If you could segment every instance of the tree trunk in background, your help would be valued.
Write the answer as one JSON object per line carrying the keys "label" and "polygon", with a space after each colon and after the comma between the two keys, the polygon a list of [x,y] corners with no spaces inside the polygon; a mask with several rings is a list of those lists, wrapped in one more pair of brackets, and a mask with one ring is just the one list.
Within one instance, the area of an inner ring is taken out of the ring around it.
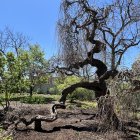
{"label": "tree trunk in background", "polygon": [[29,90],[30,96],[31,98],[33,94],[33,86],[30,86],[30,92]]}
{"label": "tree trunk in background", "polygon": [[111,60],[111,70],[114,70],[115,68],[115,51],[116,50],[112,49]]}

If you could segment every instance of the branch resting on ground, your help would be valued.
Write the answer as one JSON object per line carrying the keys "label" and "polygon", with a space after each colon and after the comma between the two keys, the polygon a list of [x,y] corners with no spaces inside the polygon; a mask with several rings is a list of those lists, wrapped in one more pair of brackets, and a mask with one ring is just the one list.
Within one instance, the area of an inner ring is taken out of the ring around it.
{"label": "branch resting on ground", "polygon": [[41,124],[41,121],[50,122],[52,122],[56,120],[57,118],[57,110],[55,109],[65,109],[66,108],[65,105],[61,104],[56,104],[52,106],[51,115],[50,117],[39,115],[36,116],[30,119],[32,120],[28,121],[24,118],[20,118],[15,124],[15,128],[17,129],[18,125],[21,123],[25,124],[27,126],[33,123],[34,122],[40,122]]}

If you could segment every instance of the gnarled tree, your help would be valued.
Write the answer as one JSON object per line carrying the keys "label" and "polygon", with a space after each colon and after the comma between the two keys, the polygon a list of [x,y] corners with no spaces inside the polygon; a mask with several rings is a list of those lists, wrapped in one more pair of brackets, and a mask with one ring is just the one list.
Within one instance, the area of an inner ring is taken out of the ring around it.
{"label": "gnarled tree", "polygon": [[[122,57],[129,47],[137,46],[140,42],[138,25],[140,20],[139,15],[139,6],[136,2],[132,1],[124,0],[117,0],[104,7],[101,6],[97,8],[95,6],[90,0],[63,0],[62,2],[61,9],[62,13],[58,22],[58,28],[59,36],[61,44],[60,54],[61,58],[61,63],[54,69],[67,75],[81,75],[80,70],[88,65],[97,69],[96,71],[97,79],[92,82],[91,81],[87,81],[74,84],[67,88],[63,90],[62,95],[60,102],[64,104],[66,100],[67,95],[73,92],[75,89],[80,87],[95,91],[95,96],[98,100],[102,96],[109,94],[107,87],[106,80],[110,78],[110,77],[114,78],[118,73],[117,69],[120,64]],[[109,66],[100,59],[95,59],[95,54],[102,52],[108,52],[111,57],[109,60]],[[107,119],[111,119],[114,123],[115,127],[118,128],[119,121],[114,111],[110,109],[110,111],[106,108]],[[102,100],[99,104],[100,109],[103,107]],[[109,98],[107,100],[109,103]]]}
{"label": "gnarled tree", "polygon": [[[121,61],[122,57],[129,47],[136,46],[140,43],[139,36],[139,29],[137,28],[139,23],[139,5],[132,1],[126,0],[116,0],[105,7],[101,6],[97,9],[92,1],[88,0],[62,0],[61,9],[62,13],[58,22],[58,30],[61,47],[60,54],[58,59],[54,59],[54,63],[52,64],[52,68],[51,73],[56,71],[68,75],[81,75],[81,69],[84,69],[88,65],[97,69],[95,73],[97,75],[97,79],[91,79],[91,77],[89,81],[82,81],[78,83],[74,84],[67,88],[62,91],[62,95],[60,99],[61,104],[57,104],[52,107],[52,113],[54,114],[56,108],[65,108],[64,103],[65,105],[66,98],[68,94],[72,93],[75,89],[80,87],[95,91],[95,96],[98,101],[99,112],[98,114],[104,116],[105,123],[112,125],[117,129],[122,128],[113,107],[112,97],[108,96],[110,92],[108,89],[106,81],[111,77],[114,78],[118,73],[117,69]],[[29,123],[24,119],[22,119],[17,123],[22,122],[27,125],[35,121],[36,126],[37,125],[36,129],[39,130],[41,129],[41,121],[54,121],[56,117],[56,114],[50,119],[38,116],[32,119]],[[104,52],[109,52],[111,55],[110,67],[100,59],[96,58],[95,59],[96,55],[103,51]],[[129,31],[130,35],[126,32]],[[129,29],[133,27],[133,30]]]}

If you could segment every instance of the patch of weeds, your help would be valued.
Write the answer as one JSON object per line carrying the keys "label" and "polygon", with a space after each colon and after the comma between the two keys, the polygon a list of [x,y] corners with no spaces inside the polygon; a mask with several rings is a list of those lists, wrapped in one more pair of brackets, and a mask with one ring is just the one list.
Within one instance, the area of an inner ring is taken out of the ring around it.
{"label": "patch of weeds", "polygon": [[81,108],[84,109],[96,108],[97,106],[97,102],[89,102],[85,101],[87,102],[81,102]]}
{"label": "patch of weeds", "polygon": [[140,140],[140,134],[138,134],[137,137],[138,140]]}
{"label": "patch of weeds", "polygon": [[70,101],[68,106],[66,106],[70,109],[72,109],[76,107],[83,109],[85,109],[96,108],[97,106],[97,102],[93,101],[95,102],[81,101],[74,101],[72,102]]}
{"label": "patch of weeds", "polygon": [[12,135],[5,136],[1,136],[3,132],[4,131],[2,127],[0,127],[0,140],[13,140],[13,139]]}
{"label": "patch of weeds", "polygon": [[73,110],[75,108],[74,105],[68,105],[67,108],[71,110]]}
{"label": "patch of weeds", "polygon": [[2,140],[14,140],[12,136],[10,134],[9,136],[5,136],[0,139]]}
{"label": "patch of weeds", "polygon": [[77,130],[75,133],[78,138],[80,134]]}
{"label": "patch of weeds", "polygon": [[61,95],[55,95],[53,94],[48,96],[54,100],[58,101],[60,99]]}

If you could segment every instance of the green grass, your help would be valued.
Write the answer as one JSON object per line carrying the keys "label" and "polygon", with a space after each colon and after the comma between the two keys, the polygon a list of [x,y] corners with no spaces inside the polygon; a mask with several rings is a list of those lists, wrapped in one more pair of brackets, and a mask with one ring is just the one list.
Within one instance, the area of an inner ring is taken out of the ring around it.
{"label": "green grass", "polygon": [[[26,96],[28,95],[26,93],[21,95],[17,93],[13,93],[15,94],[8,94],[8,99],[11,101],[20,101],[20,99],[25,97]],[[6,98],[5,95],[6,94],[0,94],[0,101],[3,102],[4,102]]]}
{"label": "green grass", "polygon": [[[60,95],[47,95],[43,94],[45,95],[41,94],[43,95],[37,94],[33,94],[33,95],[31,98],[28,93],[24,93],[20,95],[21,94],[15,93],[11,94],[8,94],[8,97],[9,101],[19,101],[23,103],[36,104],[44,104],[49,103],[53,101],[58,101],[60,99]],[[0,102],[5,102],[6,98],[5,99],[5,94],[0,94]]]}
{"label": "green grass", "polygon": [[84,101],[81,103],[83,103],[81,107],[83,109],[96,108],[97,106],[97,102],[93,101],[93,102]]}
{"label": "green grass", "polygon": [[12,135],[2,136],[1,136],[4,130],[1,126],[0,129],[0,140],[13,140],[13,139]]}
{"label": "green grass", "polygon": [[53,95],[49,95],[47,96],[57,101],[60,99],[61,95],[55,95],[51,94]]}
{"label": "green grass", "polygon": [[24,103],[33,104],[45,104],[49,103],[53,101],[55,101],[55,99],[51,97],[46,97],[39,95],[33,95],[32,97],[28,96],[25,97],[20,100],[20,102]]}
{"label": "green grass", "polygon": [[[36,104],[44,104],[51,103],[53,101],[59,101],[59,100],[61,96],[62,95],[56,95],[52,94],[54,95],[47,94],[49,95],[37,94],[33,94],[32,98],[31,96],[30,98],[29,94],[25,93],[20,95],[21,94],[15,93],[14,94],[10,94],[10,96],[8,96],[9,100],[12,101],[20,101],[21,103]],[[78,107],[82,108],[83,109],[94,108],[98,105],[97,104],[96,102],[86,101],[81,101],[77,100],[70,104],[69,107],[75,105]],[[0,101],[3,102],[5,101],[5,96],[4,94],[0,94]]]}
{"label": "green grass", "polygon": [[96,108],[97,106],[97,102],[95,101],[77,101],[79,100],[72,102],[68,103],[68,108],[71,109],[75,108],[75,106],[81,108],[81,109],[85,109]]}

